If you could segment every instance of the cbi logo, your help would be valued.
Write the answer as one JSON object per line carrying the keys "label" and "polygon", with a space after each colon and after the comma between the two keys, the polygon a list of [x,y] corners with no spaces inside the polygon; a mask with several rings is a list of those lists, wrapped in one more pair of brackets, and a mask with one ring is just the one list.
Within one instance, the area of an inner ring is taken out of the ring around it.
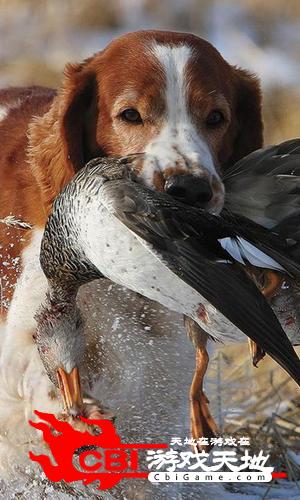
{"label": "cbi logo", "polygon": [[30,425],[43,432],[43,439],[47,444],[52,454],[53,460],[45,454],[37,455],[30,451],[28,456],[31,460],[39,463],[48,479],[54,482],[62,481],[71,482],[80,480],[86,485],[98,480],[98,489],[103,490],[112,488],[124,478],[148,478],[149,472],[139,470],[139,451],[147,449],[168,448],[168,444],[152,444],[138,443],[123,444],[115,429],[113,423],[107,420],[91,420],[80,417],[82,421],[97,428],[99,435],[94,435],[86,431],[82,432],[74,429],[69,423],[58,420],[54,415],[35,411],[36,415],[45,422],[29,421]]}

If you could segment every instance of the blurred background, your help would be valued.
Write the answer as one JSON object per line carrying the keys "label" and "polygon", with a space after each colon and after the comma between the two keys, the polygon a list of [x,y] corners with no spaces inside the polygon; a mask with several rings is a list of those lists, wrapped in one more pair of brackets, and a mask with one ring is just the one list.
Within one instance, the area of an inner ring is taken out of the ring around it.
{"label": "blurred background", "polygon": [[300,0],[174,0],[39,0],[0,0],[0,86],[11,85],[36,84],[59,86],[63,67],[67,61],[77,61],[101,49],[113,38],[122,33],[139,29],[155,28],[190,31],[206,38],[215,45],[229,62],[249,69],[261,76],[264,93],[265,141],[271,143],[299,135],[300,121],[299,105],[300,99]]}
{"label": "blurred background", "polygon": [[[214,44],[228,62],[249,69],[261,77],[264,99],[265,143],[270,144],[300,135],[300,0],[84,0],[0,0],[0,86],[38,84],[57,87],[60,83],[65,63],[80,60],[103,48],[111,39],[127,31],[152,28],[189,31],[206,38]],[[274,438],[277,444],[279,456],[287,454],[288,448],[300,451],[300,401],[295,384],[277,367],[269,360],[264,360],[258,370],[253,368],[246,345],[220,350],[211,364],[208,391],[219,424],[223,432],[239,432],[253,435],[263,447],[267,446],[269,431],[274,453]]]}

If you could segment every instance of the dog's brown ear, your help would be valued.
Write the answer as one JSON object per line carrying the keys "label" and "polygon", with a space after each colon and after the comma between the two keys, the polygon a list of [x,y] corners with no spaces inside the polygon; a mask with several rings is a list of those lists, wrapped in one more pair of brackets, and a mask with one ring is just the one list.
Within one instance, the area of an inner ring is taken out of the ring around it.
{"label": "dog's brown ear", "polygon": [[62,87],[55,98],[48,112],[34,120],[29,127],[29,159],[32,172],[40,189],[40,194],[47,214],[50,210],[54,199],[64,186],[85,163],[92,158],[97,149],[96,136],[96,128],[98,113],[98,99],[96,75],[95,71],[90,68],[90,58],[79,64],[68,64],[65,69],[65,76]]}
{"label": "dog's brown ear", "polygon": [[60,131],[61,138],[63,139],[65,159],[70,164],[74,172],[78,171],[92,156],[92,149],[96,149],[96,131],[98,112],[98,105],[97,84],[95,72],[89,68],[88,59],[84,63],[74,65],[68,64],[65,69],[65,77],[63,86],[60,94],[62,99],[59,99],[60,107],[59,111]]}
{"label": "dog's brown ear", "polygon": [[235,77],[236,99],[235,112],[236,122],[234,134],[235,136],[232,149],[232,154],[225,166],[229,166],[256,149],[262,147],[263,143],[262,101],[260,85],[258,78],[246,71],[239,69],[235,69]]}

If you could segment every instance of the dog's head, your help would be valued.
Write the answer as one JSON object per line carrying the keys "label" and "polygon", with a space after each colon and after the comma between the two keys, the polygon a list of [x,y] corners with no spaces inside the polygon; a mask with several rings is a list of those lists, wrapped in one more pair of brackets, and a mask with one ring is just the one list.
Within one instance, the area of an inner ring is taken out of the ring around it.
{"label": "dog's head", "polygon": [[218,212],[222,208],[224,193],[221,177],[227,166],[262,145],[261,93],[257,79],[245,71],[229,65],[212,45],[200,38],[191,34],[159,31],[142,31],[124,35],[110,43],[106,49],[81,63],[67,66],[63,86],[56,99],[60,135],[63,142],[64,162],[72,175],[90,159],[102,155],[122,156],[134,153],[144,153],[136,163],[136,169],[140,180],[149,186],[159,190],[164,190],[188,203],[204,207],[213,212]]}

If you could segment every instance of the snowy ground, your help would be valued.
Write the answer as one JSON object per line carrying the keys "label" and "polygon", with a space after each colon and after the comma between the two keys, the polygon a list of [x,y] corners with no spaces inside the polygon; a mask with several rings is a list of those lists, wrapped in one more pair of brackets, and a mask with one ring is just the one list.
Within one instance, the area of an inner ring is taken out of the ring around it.
{"label": "snowy ground", "polygon": [[[124,442],[170,442],[171,437],[178,436],[185,437],[189,435],[188,398],[188,389],[192,377],[194,364],[194,353],[182,326],[182,318],[167,311],[155,304],[151,304],[131,292],[127,292],[107,282],[100,281],[85,288],[82,293],[81,303],[88,321],[88,339],[89,346],[86,358],[86,365],[89,373],[93,373],[96,381],[93,394],[116,412],[117,416],[116,424],[117,430]],[[38,468],[32,470],[26,454],[28,449],[20,448],[19,457],[21,464],[11,479],[0,482],[0,497],[6,500],[17,498],[34,500],[44,498],[65,500],[71,498],[142,499],[206,499],[213,500],[219,497],[225,500],[242,498],[259,499],[266,493],[268,486],[231,485],[230,492],[218,484],[153,485],[143,480],[123,481],[120,485],[106,494],[100,494],[91,487],[85,487],[79,484],[73,485],[56,485],[47,481]],[[299,491],[295,485],[284,483],[283,487],[273,486],[266,497],[270,499],[283,498],[283,492],[289,491],[288,499],[299,498]],[[133,308],[133,314],[128,314],[128,308]]]}

